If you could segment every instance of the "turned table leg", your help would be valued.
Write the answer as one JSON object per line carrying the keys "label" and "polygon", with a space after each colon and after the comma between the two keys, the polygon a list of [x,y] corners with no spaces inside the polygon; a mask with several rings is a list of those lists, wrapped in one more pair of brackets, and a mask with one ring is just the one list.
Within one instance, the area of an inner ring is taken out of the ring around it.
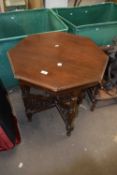
{"label": "turned table leg", "polygon": [[20,87],[22,92],[22,96],[25,108],[25,110],[28,121],[32,121],[32,112],[30,111],[29,113],[29,102],[30,98],[29,100],[30,90],[30,86],[25,85],[21,84]]}
{"label": "turned table leg", "polygon": [[67,113],[68,117],[67,115],[68,118],[66,128],[67,132],[67,136],[70,136],[71,135],[71,131],[75,128],[74,127],[73,123],[76,116],[78,112],[78,106],[77,101],[77,97],[73,97],[70,102],[69,109]]}
{"label": "turned table leg", "polygon": [[53,108],[51,107],[55,106],[54,101],[54,97],[52,96],[48,96],[50,95],[45,96],[38,94],[34,94],[30,93],[30,86],[24,85],[26,84],[21,84],[22,96],[25,108],[26,115],[28,119],[28,121],[32,121],[32,115],[39,112],[49,108]]}
{"label": "turned table leg", "polygon": [[81,98],[79,98],[81,95],[81,94],[78,96],[71,96],[71,97],[67,99],[66,97],[66,99],[58,98],[57,103],[56,101],[56,106],[65,123],[66,128],[66,132],[67,136],[70,136],[71,134],[71,132],[74,128],[74,121],[78,113],[79,101],[80,103],[79,99],[81,100]]}

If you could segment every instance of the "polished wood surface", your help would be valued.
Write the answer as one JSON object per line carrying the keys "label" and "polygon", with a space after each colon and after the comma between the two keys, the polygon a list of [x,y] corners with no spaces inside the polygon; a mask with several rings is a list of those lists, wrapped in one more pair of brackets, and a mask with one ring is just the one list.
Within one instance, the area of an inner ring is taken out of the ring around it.
{"label": "polished wood surface", "polygon": [[[25,39],[19,43],[16,47],[11,49],[8,54],[9,54],[10,61],[16,78],[26,81],[38,86],[57,92],[68,89],[81,86],[89,85],[89,84],[101,82],[105,69],[107,62],[107,55],[103,53],[103,51],[92,41],[88,38],[77,36],[71,34],[60,32],[54,32],[56,33],[51,33],[35,35],[30,36]],[[45,71],[44,73],[43,75],[43,71]]]}

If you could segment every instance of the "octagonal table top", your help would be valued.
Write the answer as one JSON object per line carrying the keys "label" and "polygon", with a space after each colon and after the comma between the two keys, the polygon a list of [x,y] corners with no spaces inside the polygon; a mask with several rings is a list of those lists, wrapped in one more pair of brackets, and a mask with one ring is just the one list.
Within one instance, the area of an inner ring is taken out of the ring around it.
{"label": "octagonal table top", "polygon": [[8,52],[8,54],[13,71],[16,78],[30,83],[56,92],[64,90],[71,88],[79,87],[101,82],[107,64],[108,58],[106,54],[90,39],[85,37],[77,36],[68,33],[60,32],[53,32],[55,33],[50,33],[34,35],[28,37],[24,39]]}

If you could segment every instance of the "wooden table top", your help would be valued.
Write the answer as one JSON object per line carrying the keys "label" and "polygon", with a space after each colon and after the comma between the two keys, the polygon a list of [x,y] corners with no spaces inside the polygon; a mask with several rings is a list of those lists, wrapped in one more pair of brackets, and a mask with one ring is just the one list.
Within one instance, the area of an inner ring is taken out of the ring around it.
{"label": "wooden table top", "polygon": [[15,77],[19,79],[41,87],[46,88],[52,91],[56,92],[68,89],[91,84],[101,82],[107,63],[108,59],[107,55],[103,53],[103,52],[93,41],[88,38],[74,35],[62,32],[53,32],[55,33],[50,33],[34,35],[30,36],[26,38],[16,45],[16,47],[12,48],[8,53],[11,64]]}

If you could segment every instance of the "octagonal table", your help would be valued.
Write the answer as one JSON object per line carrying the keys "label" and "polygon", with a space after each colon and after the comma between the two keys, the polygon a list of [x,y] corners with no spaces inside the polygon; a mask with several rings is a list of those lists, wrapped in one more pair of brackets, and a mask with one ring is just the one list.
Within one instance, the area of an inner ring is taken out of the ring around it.
{"label": "octagonal table", "polygon": [[[62,32],[56,32],[54,33],[50,33],[35,35],[30,36],[21,41],[17,46],[11,49],[8,54],[15,77],[19,79],[22,91],[23,98],[27,116],[30,121],[32,118],[32,114],[51,107],[56,106],[65,122],[67,133],[69,136],[73,128],[73,122],[75,118],[78,111],[78,107],[83,97],[82,93],[84,89],[97,84],[101,82],[108,60],[107,56],[103,52],[93,41],[88,38],[74,35]],[[30,87],[35,87],[39,89],[43,90],[43,93],[35,94],[30,91]]]}

